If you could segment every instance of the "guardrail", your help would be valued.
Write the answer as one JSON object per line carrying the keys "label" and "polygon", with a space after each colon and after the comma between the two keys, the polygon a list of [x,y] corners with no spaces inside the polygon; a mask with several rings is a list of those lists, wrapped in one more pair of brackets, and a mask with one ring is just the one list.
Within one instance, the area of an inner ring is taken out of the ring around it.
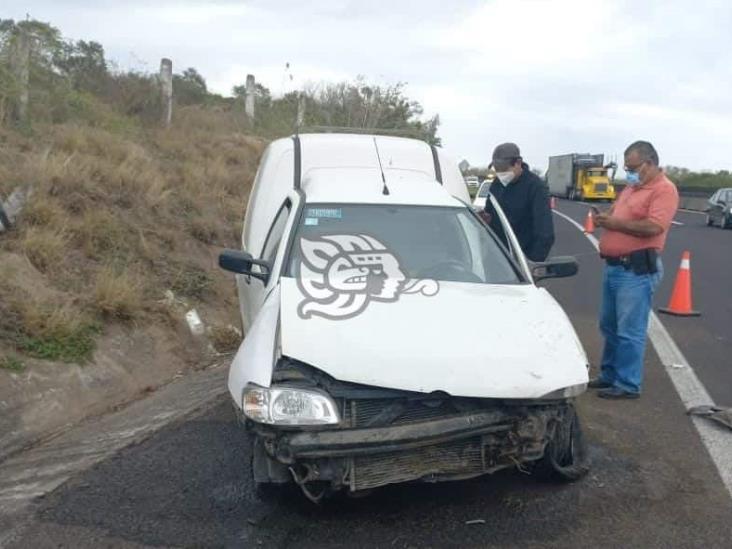
{"label": "guardrail", "polygon": [[702,196],[691,196],[684,194],[680,194],[680,201],[679,208],[684,209],[695,211],[705,211],[708,207],[708,196],[700,197]]}

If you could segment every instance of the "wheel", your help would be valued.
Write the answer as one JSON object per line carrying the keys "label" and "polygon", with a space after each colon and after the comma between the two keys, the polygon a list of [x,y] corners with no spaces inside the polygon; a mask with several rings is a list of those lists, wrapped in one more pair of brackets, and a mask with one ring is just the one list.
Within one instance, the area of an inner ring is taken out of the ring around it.
{"label": "wheel", "polygon": [[577,200],[581,202],[584,201],[584,196],[583,189],[580,189],[577,193]]}
{"label": "wheel", "polygon": [[556,427],[554,436],[546,446],[544,456],[535,464],[535,474],[544,480],[564,481],[569,482],[578,480],[586,475],[589,470],[589,462],[587,446],[581,427],[579,418],[573,405],[570,405],[561,421]]}
{"label": "wheel", "polygon": [[707,212],[706,217],[706,224],[707,226],[711,226],[713,225],[713,221],[710,215]]}

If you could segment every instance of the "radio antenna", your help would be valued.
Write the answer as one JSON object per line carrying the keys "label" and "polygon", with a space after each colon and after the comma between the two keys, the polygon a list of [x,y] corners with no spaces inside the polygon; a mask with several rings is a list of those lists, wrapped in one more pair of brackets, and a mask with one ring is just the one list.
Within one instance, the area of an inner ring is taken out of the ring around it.
{"label": "radio antenna", "polygon": [[382,195],[388,195],[390,194],[389,190],[387,186],[384,172],[383,167],[381,160],[377,143],[375,136],[373,140],[375,148],[381,174],[383,184]]}

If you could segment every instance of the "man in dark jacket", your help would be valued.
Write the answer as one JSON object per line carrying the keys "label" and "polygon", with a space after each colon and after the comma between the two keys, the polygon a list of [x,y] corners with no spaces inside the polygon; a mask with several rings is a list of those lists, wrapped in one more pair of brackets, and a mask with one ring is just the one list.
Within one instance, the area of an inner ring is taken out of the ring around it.
{"label": "man in dark jacket", "polygon": [[[548,190],[543,180],[531,171],[528,165],[524,163],[517,145],[513,143],[504,143],[495,148],[492,159],[492,165],[497,175],[496,180],[491,184],[490,192],[502,208],[527,258],[535,262],[545,261],[554,242],[553,220],[549,203]],[[501,240],[507,245],[507,239],[491,201],[487,199],[485,209],[490,226]]]}

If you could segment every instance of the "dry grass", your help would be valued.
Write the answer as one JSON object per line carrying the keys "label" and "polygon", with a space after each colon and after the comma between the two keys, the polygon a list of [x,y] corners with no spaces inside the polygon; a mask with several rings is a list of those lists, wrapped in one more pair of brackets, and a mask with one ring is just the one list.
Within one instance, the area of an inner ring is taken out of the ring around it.
{"label": "dry grass", "polygon": [[242,337],[241,333],[235,328],[229,325],[225,326],[220,326],[216,325],[211,327],[209,336],[212,344],[217,352],[223,353],[236,351],[241,343]]}
{"label": "dry grass", "polygon": [[90,358],[94,348],[94,335],[99,332],[99,327],[77,304],[70,300],[42,300],[21,291],[10,282],[5,281],[0,287],[0,341],[31,357],[68,362],[85,362]]}
{"label": "dry grass", "polygon": [[136,277],[127,273],[115,273],[111,268],[103,268],[96,276],[92,298],[92,302],[96,310],[105,317],[110,317],[124,320],[128,320],[140,315],[144,307],[144,294],[142,282]]}
{"label": "dry grass", "polygon": [[24,225],[41,227],[46,226],[59,227],[64,225],[67,217],[67,213],[60,202],[53,197],[47,196],[41,196],[29,202],[22,212],[21,223]]}
{"label": "dry grass", "polygon": [[52,269],[57,267],[63,262],[69,239],[64,229],[58,230],[48,227],[29,227],[24,233],[21,246],[28,258],[36,268],[43,272],[48,272]]}
{"label": "dry grass", "polygon": [[[9,340],[16,349],[35,356],[90,356],[88,344],[98,323],[135,319],[136,325],[160,321],[154,303],[170,290],[194,306],[197,302],[221,309],[234,290],[230,278],[216,269],[214,259],[219,248],[236,246],[248,194],[265,141],[239,133],[247,127],[239,116],[192,107],[178,110],[171,130],[132,128],[117,132],[81,125],[65,124],[34,128],[35,134],[28,137],[0,127],[0,192],[7,193],[20,184],[31,184],[34,190],[15,231],[0,236],[0,265],[4,253],[24,254],[52,290],[63,297],[52,302],[31,301],[0,304],[0,313],[12,314],[17,326],[13,333],[0,325],[0,345]],[[14,295],[12,279],[5,295]]]}

